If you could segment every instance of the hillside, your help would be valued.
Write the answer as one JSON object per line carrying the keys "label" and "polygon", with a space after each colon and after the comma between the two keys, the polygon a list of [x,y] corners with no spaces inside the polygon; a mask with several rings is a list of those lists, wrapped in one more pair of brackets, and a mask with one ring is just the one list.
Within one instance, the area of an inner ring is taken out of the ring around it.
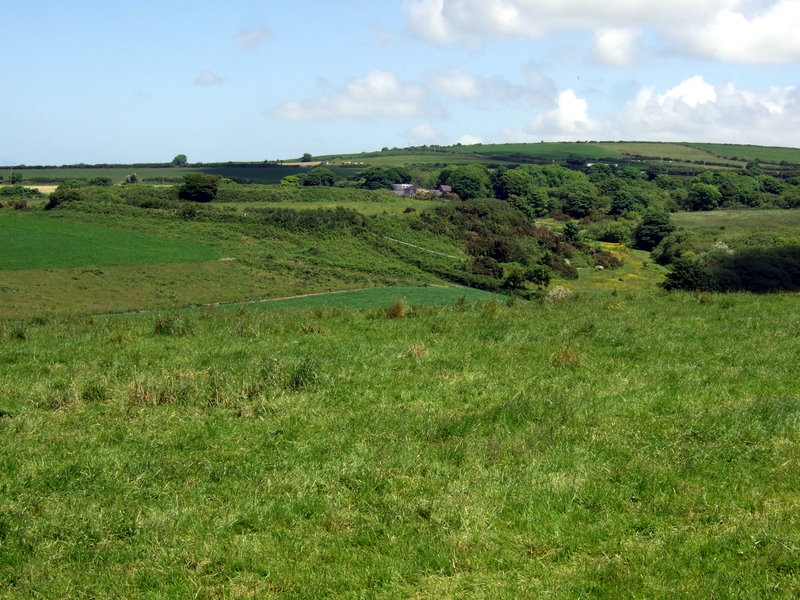
{"label": "hillside", "polygon": [[[605,142],[551,142],[520,144],[480,144],[465,146],[424,146],[371,152],[317,156],[305,166],[296,158],[255,162],[199,163],[179,167],[163,164],[42,166],[34,167],[19,165],[12,167],[24,183],[49,184],[71,179],[88,181],[98,177],[109,177],[115,183],[122,183],[128,175],[135,173],[141,182],[159,184],[178,184],[186,172],[206,172],[246,183],[276,184],[284,177],[301,173],[321,161],[340,175],[349,177],[369,166],[440,166],[450,164],[482,164],[504,166],[527,164],[565,163],[570,159],[586,162],[599,161],[638,166],[652,162],[663,163],[679,174],[692,174],[703,168],[743,168],[748,162],[759,161],[772,173],[800,170],[800,149],[726,144],[639,142]],[[0,168],[7,181],[12,174],[10,165]]]}

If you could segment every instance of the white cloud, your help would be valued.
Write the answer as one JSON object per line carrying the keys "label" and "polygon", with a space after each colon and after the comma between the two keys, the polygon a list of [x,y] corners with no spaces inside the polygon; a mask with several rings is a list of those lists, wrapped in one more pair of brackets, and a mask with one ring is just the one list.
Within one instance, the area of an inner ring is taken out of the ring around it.
{"label": "white cloud", "polygon": [[260,27],[243,31],[236,35],[236,39],[242,46],[248,50],[254,50],[265,41],[274,38],[274,33],[268,29]]}
{"label": "white cloud", "polygon": [[501,135],[502,141],[536,141],[548,139],[559,140],[566,140],[587,139],[600,130],[600,125],[588,115],[589,106],[586,100],[578,97],[573,90],[567,89],[558,94],[555,108],[540,114],[527,125],[521,129],[507,129]]}
{"label": "white cloud", "polygon": [[514,84],[500,76],[484,77],[478,77],[455,68],[443,72],[437,73],[430,77],[430,86],[444,95],[458,100],[478,102],[494,99],[503,102],[520,101],[539,106],[549,103],[555,93],[555,86],[550,79],[542,75],[535,64],[531,63],[525,69],[526,84]]}
{"label": "white cloud", "polygon": [[270,111],[276,116],[293,120],[309,120],[343,118],[382,117],[408,117],[437,114],[441,110],[429,102],[425,88],[418,84],[401,82],[392,72],[376,70],[363,77],[349,79],[341,89],[325,96],[300,102],[291,102],[283,104]]}
{"label": "white cloud", "polygon": [[618,66],[627,66],[634,62],[636,50],[636,44],[642,32],[638,29],[634,28],[605,28],[597,31],[595,35],[595,48],[597,58],[602,62]]}
{"label": "white cloud", "polygon": [[446,95],[462,99],[473,99],[485,97],[486,90],[476,77],[457,69],[452,69],[448,71],[434,76],[432,82],[433,86]]}
{"label": "white cloud", "polygon": [[212,86],[222,84],[223,80],[220,76],[215,73],[208,70],[201,73],[195,78],[194,82],[196,85],[207,86]]}
{"label": "white cloud", "polygon": [[800,90],[796,87],[771,87],[757,91],[737,88],[733,83],[710,84],[698,75],[678,83],[671,88],[661,92],[651,87],[641,89],[615,113],[603,119],[591,117],[588,102],[578,96],[571,90],[564,90],[558,95],[557,108],[539,114],[525,127],[504,129],[494,141],[507,142],[533,142],[541,140],[557,140],[570,141],[590,139],[614,139],[668,141],[706,141],[753,144],[797,146],[796,132],[800,129]]}
{"label": "white cloud", "polygon": [[795,87],[771,87],[758,91],[738,89],[732,82],[712,86],[696,75],[659,95],[653,88],[644,88],[613,117],[608,126],[612,138],[661,140],[666,141],[689,141],[706,140],[733,143],[743,143],[793,146],[797,144],[796,132],[800,127],[800,90]]}
{"label": "white cloud", "polygon": [[670,42],[674,50],[722,60],[756,64],[797,62],[800,55],[800,0],[634,0],[616,0],[612,2],[597,2],[593,0],[405,0],[403,5],[408,28],[420,38],[439,44],[462,42],[476,44],[488,39],[499,39],[513,37],[538,38],[560,30],[583,29],[596,30],[598,57],[614,64],[628,64],[635,39],[633,32],[650,27]]}
{"label": "white cloud", "polygon": [[456,144],[467,145],[472,145],[484,143],[483,142],[482,138],[469,134],[465,134],[456,140]]}
{"label": "white cloud", "polygon": [[680,102],[692,108],[696,108],[699,105],[717,101],[717,95],[713,86],[709,84],[700,76],[694,76],[685,80],[662,95],[658,97],[658,103],[663,106],[668,103]]}
{"label": "white cloud", "polygon": [[682,31],[673,32],[674,37],[684,40],[696,54],[709,56],[729,61],[750,64],[773,64],[788,63],[800,61],[800,0],[780,0],[771,4],[766,10],[749,16],[732,8],[726,8],[717,13],[713,19],[702,27],[692,27]]}
{"label": "white cloud", "polygon": [[423,122],[412,128],[408,133],[409,137],[415,140],[440,140],[444,137],[441,131],[440,131],[429,122]]}

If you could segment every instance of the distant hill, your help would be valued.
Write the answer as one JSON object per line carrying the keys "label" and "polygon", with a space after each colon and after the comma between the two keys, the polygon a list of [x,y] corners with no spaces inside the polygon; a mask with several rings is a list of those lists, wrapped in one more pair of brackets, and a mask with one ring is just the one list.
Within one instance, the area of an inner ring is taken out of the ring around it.
{"label": "distant hill", "polygon": [[[555,142],[440,146],[434,145],[387,149],[371,152],[315,156],[313,162],[301,163],[297,157],[281,161],[198,163],[178,167],[166,163],[115,165],[13,166],[13,174],[21,175],[26,183],[55,184],[68,179],[89,180],[96,177],[110,177],[114,183],[121,183],[128,174],[135,172],[141,182],[172,184],[181,182],[184,174],[194,172],[212,173],[242,183],[278,183],[284,176],[296,174],[321,163],[345,177],[351,177],[368,166],[414,166],[426,169],[444,165],[480,163],[490,166],[511,166],[526,163],[543,164],[553,162],[579,167],[587,163],[602,162],[642,167],[653,162],[664,164],[671,173],[679,175],[692,175],[703,169],[739,169],[754,161],[759,161],[766,172],[776,174],[800,171],[800,148],[787,148],[732,144],[602,141],[598,142]],[[0,184],[9,180],[12,166],[0,167]]]}

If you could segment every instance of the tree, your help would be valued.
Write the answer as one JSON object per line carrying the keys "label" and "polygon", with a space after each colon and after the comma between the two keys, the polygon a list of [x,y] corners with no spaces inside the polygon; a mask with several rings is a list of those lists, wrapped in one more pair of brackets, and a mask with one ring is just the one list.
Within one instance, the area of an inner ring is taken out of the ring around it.
{"label": "tree", "polygon": [[284,177],[280,181],[280,185],[286,187],[300,187],[300,178],[296,175],[289,175]]}
{"label": "tree", "polygon": [[665,165],[650,163],[646,168],[644,172],[647,177],[648,181],[653,181],[660,175],[667,173],[667,169]]}
{"label": "tree", "polygon": [[333,171],[325,167],[318,166],[311,169],[302,177],[302,182],[304,186],[332,186],[337,181],[338,177]]}
{"label": "tree", "polygon": [[561,193],[564,199],[563,211],[567,214],[575,218],[582,218],[587,216],[595,210],[597,198],[597,191],[595,186],[584,176],[583,180],[578,180],[568,183],[562,188]]}
{"label": "tree", "polygon": [[360,175],[361,183],[361,187],[372,190],[381,189],[391,189],[394,182],[391,175],[387,169],[377,166],[371,166],[364,170]]}
{"label": "tree", "polygon": [[136,173],[132,173],[127,175],[124,181],[124,184],[134,184],[138,183],[138,177]]}
{"label": "tree", "polygon": [[184,175],[184,182],[180,187],[178,193],[179,197],[183,200],[197,202],[209,202],[214,200],[217,194],[220,180],[219,176],[202,173],[191,173]]}
{"label": "tree", "polygon": [[620,189],[612,195],[610,207],[608,212],[612,215],[623,215],[631,211],[639,211],[644,207],[638,196],[635,192],[629,189]]}
{"label": "tree", "polygon": [[304,153],[301,158],[301,162],[312,162],[313,160],[313,156],[309,153]]}
{"label": "tree", "polygon": [[635,247],[649,251],[656,247],[665,237],[674,231],[676,227],[671,221],[668,214],[661,212],[649,210],[644,215],[641,221],[634,232]]}
{"label": "tree", "polygon": [[684,256],[688,253],[693,251],[695,244],[694,236],[688,230],[676,230],[665,237],[661,241],[654,249],[652,255],[653,260],[659,264],[666,265],[673,263]]}
{"label": "tree", "polygon": [[171,163],[174,166],[183,166],[187,164],[188,160],[187,161],[187,156],[184,154],[179,154],[174,157]]}
{"label": "tree", "polygon": [[14,184],[22,183],[23,177],[22,173],[18,172],[12,172],[10,175],[9,179],[9,183],[13,185]]}
{"label": "tree", "polygon": [[580,239],[580,229],[577,224],[573,221],[568,221],[564,226],[562,234],[565,241],[571,243],[578,242]]}
{"label": "tree", "polygon": [[659,285],[667,290],[673,290],[677,289],[695,291],[707,291],[712,290],[715,286],[712,275],[701,265],[697,261],[687,258],[680,258],[673,264],[673,270],[667,274],[666,279]]}
{"label": "tree", "polygon": [[447,168],[443,170],[440,176],[440,184],[450,185],[454,193],[464,200],[476,198],[483,198],[489,196],[491,188],[489,175],[484,167],[479,165],[470,165]]}
{"label": "tree", "polygon": [[501,199],[507,199],[512,195],[527,198],[534,188],[534,181],[532,176],[528,173],[524,171],[516,169],[512,169],[504,172],[499,178],[496,189],[497,197]]}
{"label": "tree", "polygon": [[721,193],[717,187],[713,185],[704,183],[693,183],[689,189],[689,193],[687,198],[687,202],[691,210],[698,211],[708,211],[717,208],[722,197]]}

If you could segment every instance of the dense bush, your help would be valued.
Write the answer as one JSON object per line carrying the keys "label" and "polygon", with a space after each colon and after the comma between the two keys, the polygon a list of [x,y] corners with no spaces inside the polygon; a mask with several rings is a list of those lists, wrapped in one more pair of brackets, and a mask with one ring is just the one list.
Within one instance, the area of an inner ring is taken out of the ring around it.
{"label": "dense bush", "polygon": [[747,291],[759,293],[800,290],[800,246],[793,245],[768,248],[751,248],[730,254],[716,255],[716,261],[705,265],[693,259],[683,258],[676,260],[671,271],[661,285],[666,289],[734,291]]}
{"label": "dense bush", "polygon": [[178,191],[178,195],[181,200],[197,202],[210,202],[216,199],[218,191],[221,177],[215,175],[211,175],[204,173],[192,173],[184,175],[184,182],[180,187]]}
{"label": "dense bush", "polygon": [[11,186],[0,187],[0,197],[11,198],[36,198],[44,196],[37,188],[30,188],[20,185],[9,185]]}
{"label": "dense bush", "polygon": [[634,232],[635,247],[645,250],[651,250],[657,246],[666,236],[673,232],[676,228],[666,213],[654,211],[647,211],[644,215],[641,222],[636,228]]}

